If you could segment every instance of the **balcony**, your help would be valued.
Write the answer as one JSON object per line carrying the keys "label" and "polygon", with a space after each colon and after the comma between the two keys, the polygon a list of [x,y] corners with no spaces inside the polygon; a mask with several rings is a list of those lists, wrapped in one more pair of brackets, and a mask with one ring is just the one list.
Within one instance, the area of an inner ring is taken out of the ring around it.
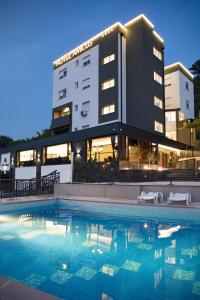
{"label": "balcony", "polygon": [[65,127],[70,127],[72,122],[71,119],[71,114],[69,115],[57,118],[52,120],[51,125],[51,129],[55,129]]}

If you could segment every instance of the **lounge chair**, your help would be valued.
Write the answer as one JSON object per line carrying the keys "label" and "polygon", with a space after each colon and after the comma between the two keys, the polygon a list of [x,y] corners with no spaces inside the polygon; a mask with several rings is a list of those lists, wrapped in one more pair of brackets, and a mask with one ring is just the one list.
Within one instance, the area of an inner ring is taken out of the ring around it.
{"label": "lounge chair", "polygon": [[171,192],[168,199],[167,198],[167,203],[170,204],[174,201],[174,202],[185,201],[186,201],[186,205],[188,205],[188,207],[191,203],[191,194],[187,193],[173,193]]}
{"label": "lounge chair", "polygon": [[142,201],[146,201],[153,200],[154,202],[154,204],[158,204],[159,199],[161,201],[163,201],[163,194],[160,192],[146,192],[142,191],[140,195],[141,196],[139,196],[136,198],[140,201],[138,202]]}

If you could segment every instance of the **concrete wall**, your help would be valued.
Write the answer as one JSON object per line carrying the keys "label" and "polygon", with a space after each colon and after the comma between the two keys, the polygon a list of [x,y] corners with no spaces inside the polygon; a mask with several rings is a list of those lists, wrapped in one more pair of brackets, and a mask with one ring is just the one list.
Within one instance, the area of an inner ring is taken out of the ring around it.
{"label": "concrete wall", "polygon": [[36,178],[36,167],[32,166],[34,167],[19,167],[15,168],[15,179],[32,179]]}
{"label": "concrete wall", "polygon": [[170,192],[187,192],[191,193],[193,202],[197,202],[200,201],[200,186],[182,186],[154,185],[127,185],[114,184],[116,185],[102,184],[55,184],[55,194],[61,196],[74,196],[91,197],[112,198],[132,200],[136,200],[138,195],[143,191],[150,192],[162,192],[164,195],[164,199],[166,200]]}
{"label": "concrete wall", "polygon": [[52,165],[42,166],[41,169],[41,176],[44,176],[49,174],[56,170],[59,172],[60,172],[60,182],[62,183],[71,182],[71,164],[66,164],[62,165]]}

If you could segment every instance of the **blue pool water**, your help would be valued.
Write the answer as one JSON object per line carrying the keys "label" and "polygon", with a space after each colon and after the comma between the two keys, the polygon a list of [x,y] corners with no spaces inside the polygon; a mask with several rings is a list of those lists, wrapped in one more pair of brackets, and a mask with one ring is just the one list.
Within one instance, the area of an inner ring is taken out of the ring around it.
{"label": "blue pool water", "polygon": [[185,300],[200,299],[200,211],[189,209],[160,208],[156,209],[151,207],[85,203],[64,201],[51,201],[44,203],[36,203],[30,204],[1,206],[0,221],[0,275],[9,277],[28,285],[64,299],[119,300],[140,299]]}

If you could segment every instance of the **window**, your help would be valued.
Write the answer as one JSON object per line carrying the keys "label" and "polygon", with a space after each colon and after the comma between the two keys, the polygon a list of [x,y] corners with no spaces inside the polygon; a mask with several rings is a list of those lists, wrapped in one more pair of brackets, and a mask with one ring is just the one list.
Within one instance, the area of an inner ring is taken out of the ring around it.
{"label": "window", "polygon": [[82,129],[85,129],[89,127],[89,124],[85,125],[84,126],[83,124]]}
{"label": "window", "polygon": [[61,99],[65,98],[67,94],[67,90],[65,89],[61,90],[58,92],[59,99]]}
{"label": "window", "polygon": [[59,79],[61,79],[67,76],[67,69],[65,69],[67,68],[63,69],[60,71],[59,72]]}
{"label": "window", "polygon": [[83,90],[89,88],[90,86],[90,78],[87,78],[82,81],[82,85],[83,87],[82,88]]}
{"label": "window", "polygon": [[75,89],[78,89],[78,81],[76,81],[75,84]]}
{"label": "window", "polygon": [[117,136],[108,136],[110,137],[105,137],[101,138],[93,139],[88,140],[87,147],[87,160],[89,161],[109,163],[109,162],[117,159],[118,152],[117,150],[118,140]]}
{"label": "window", "polygon": [[45,147],[43,149],[43,163],[51,165],[60,164],[70,163],[71,157],[71,144],[69,143],[65,143],[67,144],[62,144]]}
{"label": "window", "polygon": [[169,111],[165,113],[166,122],[176,122],[176,111]]}
{"label": "window", "polygon": [[180,111],[179,114],[179,121],[183,121],[184,119],[184,113]]}
{"label": "window", "polygon": [[87,102],[83,102],[82,105],[81,115],[82,117],[86,117],[88,114],[90,101],[85,101]]}
{"label": "window", "polygon": [[187,81],[185,82],[186,90],[189,90],[189,83]]}
{"label": "window", "polygon": [[79,65],[79,60],[77,58],[75,61],[75,67],[78,67]]}
{"label": "window", "polygon": [[105,106],[102,108],[102,115],[106,115],[112,113],[116,112],[115,111],[115,105],[113,104]]}
{"label": "window", "polygon": [[115,60],[115,54],[114,53],[110,55],[103,58],[103,65],[104,65],[110,62]]}
{"label": "window", "polygon": [[83,58],[83,67],[84,67],[90,64],[90,55],[89,55]]}
{"label": "window", "polygon": [[29,150],[17,152],[17,166],[25,167],[26,166],[31,166],[35,165],[36,155],[36,151],[34,149],[30,149],[32,150]]}
{"label": "window", "polygon": [[155,96],[154,97],[154,105],[161,109],[163,109],[163,101],[162,100]]}
{"label": "window", "polygon": [[163,124],[157,121],[155,121],[154,124],[155,131],[162,133],[164,132],[163,128]]}
{"label": "window", "polygon": [[186,100],[186,108],[189,109],[190,109],[190,104],[189,100]]}
{"label": "window", "polygon": [[112,79],[104,81],[102,84],[102,90],[105,90],[111,88],[115,86],[115,80],[113,77]]}
{"label": "window", "polygon": [[78,111],[78,105],[77,103],[74,107],[74,110],[77,111]]}
{"label": "window", "polygon": [[69,116],[70,114],[70,108],[66,106],[62,108],[54,111],[54,119],[57,119],[62,117]]}
{"label": "window", "polygon": [[154,72],[154,80],[158,82],[158,83],[162,85],[162,78],[158,73]]}
{"label": "window", "polygon": [[162,55],[161,50],[160,52],[157,48],[153,47],[153,52],[154,56],[155,56],[160,60],[162,61]]}
{"label": "window", "polygon": [[166,137],[173,140],[177,140],[177,132],[175,131],[168,131],[170,132],[166,132]]}

